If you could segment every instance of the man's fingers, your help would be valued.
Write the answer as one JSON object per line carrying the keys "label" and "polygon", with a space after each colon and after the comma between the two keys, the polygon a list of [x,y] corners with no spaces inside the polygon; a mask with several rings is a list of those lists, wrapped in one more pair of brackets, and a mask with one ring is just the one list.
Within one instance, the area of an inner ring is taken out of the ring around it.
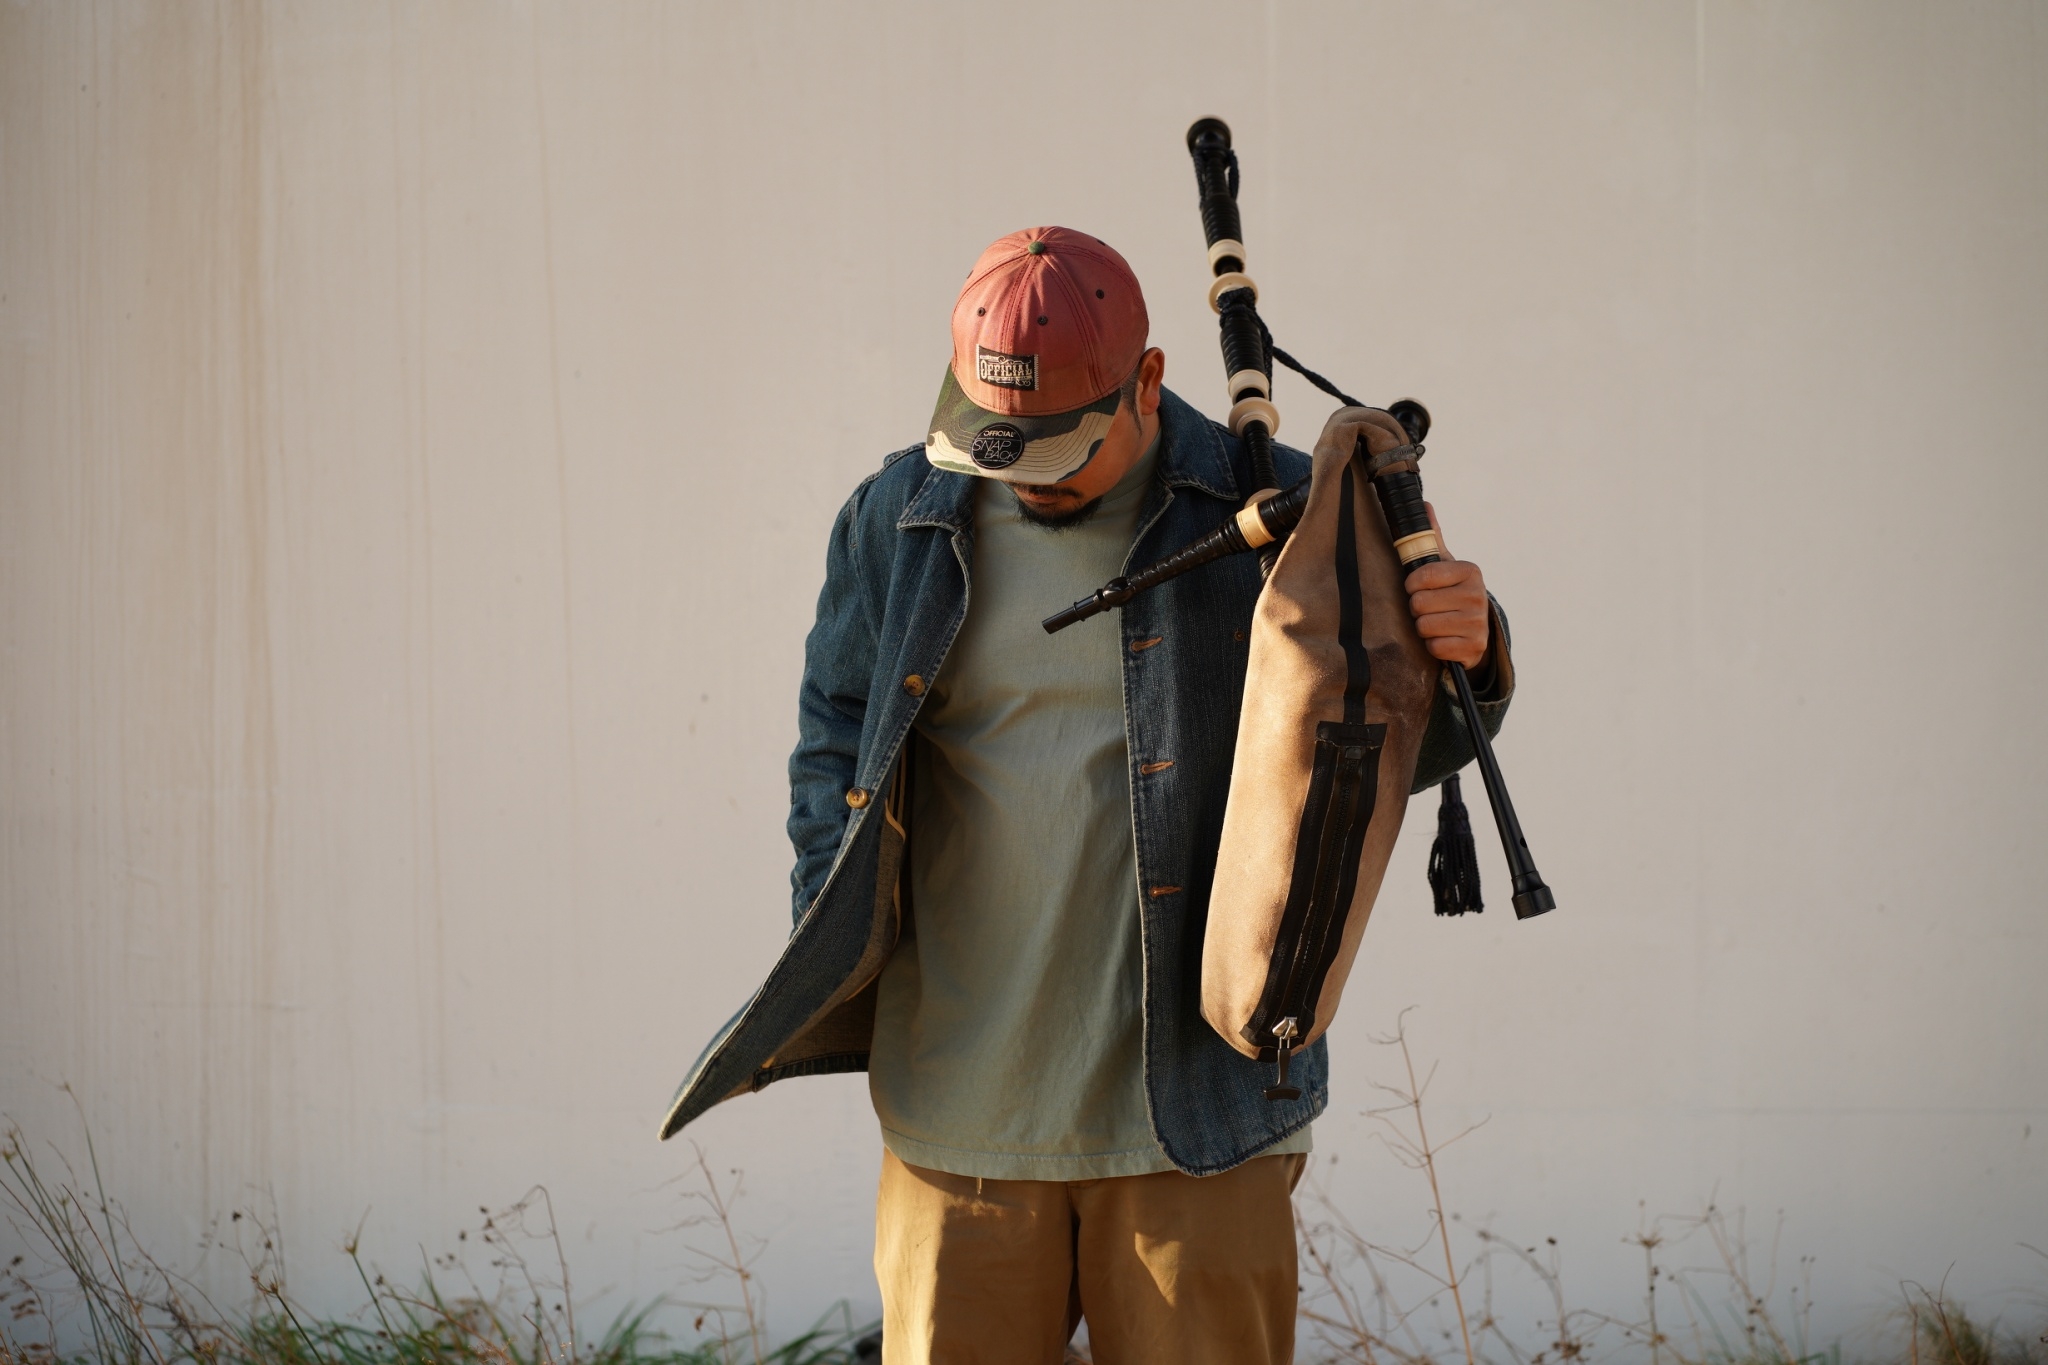
{"label": "man's fingers", "polygon": [[1411,614],[1418,616],[1439,612],[1468,613],[1477,618],[1483,617],[1486,610],[1486,597],[1483,589],[1468,583],[1446,588],[1418,590],[1411,588],[1409,595]]}
{"label": "man's fingers", "polygon": [[1488,610],[1484,580],[1477,566],[1468,562],[1456,561],[1422,566],[1409,574],[1404,585],[1408,592],[1411,614],[1419,618],[1433,613],[1460,613],[1470,617],[1476,630],[1484,623]]}
{"label": "man's fingers", "polygon": [[1487,645],[1487,638],[1462,629],[1440,629],[1420,628],[1425,648],[1434,657],[1441,660],[1460,662],[1473,667],[1483,660]]}
{"label": "man's fingers", "polygon": [[1477,667],[1484,659],[1484,645],[1461,637],[1445,637],[1425,640],[1425,647],[1433,658],[1446,662],[1455,662],[1463,664],[1468,668]]}
{"label": "man's fingers", "polygon": [[1403,582],[1411,593],[1422,590],[1446,588],[1469,583],[1483,591],[1483,579],[1477,566],[1465,561],[1441,561],[1411,569]]}
{"label": "man's fingers", "polygon": [[1437,563],[1420,566],[1406,575],[1405,584],[1417,630],[1432,657],[1473,667],[1483,662],[1490,640],[1491,624],[1483,577],[1478,566],[1457,560],[1450,552],[1433,505],[1425,501],[1424,508],[1442,546],[1442,557]]}
{"label": "man's fingers", "polygon": [[1435,612],[1416,617],[1417,631],[1424,639],[1459,636],[1476,639],[1485,639],[1489,624],[1485,617],[1466,612]]}
{"label": "man's fingers", "polygon": [[1460,662],[1471,668],[1483,662],[1489,642],[1490,624],[1482,611],[1458,610],[1419,614],[1416,618],[1417,631],[1429,653],[1439,660]]}

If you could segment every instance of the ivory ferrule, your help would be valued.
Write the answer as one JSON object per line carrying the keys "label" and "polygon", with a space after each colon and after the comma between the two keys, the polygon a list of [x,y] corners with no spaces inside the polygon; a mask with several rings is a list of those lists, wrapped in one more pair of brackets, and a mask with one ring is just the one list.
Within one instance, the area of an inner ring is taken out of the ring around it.
{"label": "ivory ferrule", "polygon": [[1262,421],[1265,425],[1269,435],[1276,435],[1279,428],[1279,415],[1276,407],[1266,397],[1252,396],[1240,400],[1231,408],[1226,423],[1233,432],[1241,437],[1247,422],[1254,420]]}
{"label": "ivory ferrule", "polygon": [[1271,398],[1271,379],[1259,370],[1241,370],[1230,375],[1226,382],[1226,392],[1235,400],[1248,389],[1255,391],[1258,395]]}
{"label": "ivory ferrule", "polygon": [[1224,293],[1239,289],[1251,289],[1255,302],[1258,294],[1257,286],[1250,276],[1241,272],[1227,272],[1215,277],[1208,290],[1208,301],[1213,311],[1220,314],[1221,308],[1219,300]]}
{"label": "ivory ferrule", "polygon": [[1432,529],[1401,538],[1394,542],[1394,549],[1403,565],[1432,554],[1442,557],[1444,553],[1442,544],[1436,532]]}
{"label": "ivory ferrule", "polygon": [[1259,510],[1259,503],[1277,494],[1280,490],[1269,488],[1256,491],[1235,516],[1238,529],[1250,549],[1257,549],[1278,539],[1267,526]]}
{"label": "ivory ferrule", "polygon": [[1244,244],[1237,239],[1223,239],[1208,247],[1208,260],[1213,272],[1219,261],[1227,257],[1236,259],[1241,269],[1247,262]]}

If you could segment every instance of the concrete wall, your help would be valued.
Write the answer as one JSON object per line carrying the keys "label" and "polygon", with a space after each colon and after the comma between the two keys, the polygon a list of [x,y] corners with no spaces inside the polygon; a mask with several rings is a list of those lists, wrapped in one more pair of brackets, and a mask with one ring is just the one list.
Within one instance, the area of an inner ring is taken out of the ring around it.
{"label": "concrete wall", "polygon": [[[365,1251],[399,1272],[535,1181],[551,1187],[584,1286],[643,1296],[677,1288],[692,1234],[667,1233],[688,1148],[652,1139],[671,1087],[773,958],[787,929],[783,759],[828,520],[856,479],[924,432],[961,272],[997,233],[1064,222],[1118,244],[1146,283],[1171,385],[1213,414],[1224,407],[1183,129],[1210,112],[1237,129],[1252,262],[1280,343],[1367,396],[1422,395],[1438,417],[1428,477],[1454,549],[1482,563],[1516,620],[1523,685],[1501,752],[1559,913],[1518,927],[1481,817],[1493,909],[1477,922],[1434,922],[1422,878],[1428,807],[1411,823],[1336,1031],[1337,1103],[1317,1134],[1351,1215],[1390,1241],[1423,1231],[1421,1188],[1367,1140],[1386,1031],[1405,1005],[1442,1127],[1492,1116],[1445,1164],[1451,1206],[1519,1241],[1557,1235],[1575,1301],[1631,1307],[1638,1208],[1783,1210],[1782,1265],[1811,1253],[1823,1325],[1862,1322],[1907,1275],[1995,1308],[2042,1273],[2020,1241],[2048,1246],[2048,958],[2043,605],[2048,599],[2048,10],[2041,3],[1017,5],[6,5],[0,27],[0,1109],[76,1151],[63,1082],[76,1087],[116,1192],[173,1260],[227,1209],[274,1198],[307,1293],[346,1298],[336,1245],[367,1211]],[[877,1143],[861,1080],[799,1081],[722,1108],[686,1135],[750,1178],[742,1209],[782,1331],[841,1295],[873,1308],[867,1246]],[[1284,379],[1285,437],[1307,439],[1329,404]]]}

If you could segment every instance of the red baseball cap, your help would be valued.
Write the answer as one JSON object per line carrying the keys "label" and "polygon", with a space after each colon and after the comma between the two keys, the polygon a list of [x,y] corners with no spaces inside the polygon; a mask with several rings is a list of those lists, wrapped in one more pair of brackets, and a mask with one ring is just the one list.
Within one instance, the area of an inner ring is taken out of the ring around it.
{"label": "red baseball cap", "polygon": [[1119,253],[1093,237],[1061,227],[1039,227],[1008,234],[983,251],[958,299],[951,319],[954,350],[927,440],[927,459],[939,469],[1026,484],[1052,484],[1066,480],[1086,465],[1110,428],[1122,385],[1144,353],[1150,323],[1137,279]]}

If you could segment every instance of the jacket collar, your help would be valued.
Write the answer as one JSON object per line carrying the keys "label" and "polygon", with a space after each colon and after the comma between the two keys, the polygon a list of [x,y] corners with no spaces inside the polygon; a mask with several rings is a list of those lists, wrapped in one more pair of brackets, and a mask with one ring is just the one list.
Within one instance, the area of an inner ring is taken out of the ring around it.
{"label": "jacket collar", "polygon": [[[1169,487],[1189,487],[1234,503],[1240,496],[1222,431],[1170,390],[1161,390],[1161,436],[1158,466],[1159,481]],[[898,530],[921,526],[939,527],[958,534],[970,529],[977,477],[929,467],[927,476],[896,522]]]}
{"label": "jacket collar", "polygon": [[1162,420],[1161,479],[1168,487],[1190,487],[1235,504],[1240,496],[1223,430],[1169,390],[1163,390],[1160,414]]}

